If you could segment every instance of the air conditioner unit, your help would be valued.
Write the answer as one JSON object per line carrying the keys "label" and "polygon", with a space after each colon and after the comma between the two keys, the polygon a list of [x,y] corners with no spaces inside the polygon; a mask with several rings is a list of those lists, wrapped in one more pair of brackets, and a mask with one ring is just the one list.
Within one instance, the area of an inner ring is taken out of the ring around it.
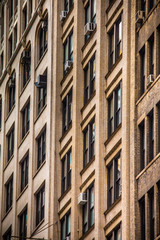
{"label": "air conditioner unit", "polygon": [[136,14],[135,19],[136,23],[138,23],[143,22],[143,21],[145,17],[145,13],[146,12],[142,11],[139,10]]}
{"label": "air conditioner unit", "polygon": [[70,69],[73,63],[71,60],[67,60],[65,63],[64,70],[67,71]]}
{"label": "air conditioner unit", "polygon": [[72,237],[68,236],[64,239],[69,240],[71,240],[71,238]]}
{"label": "air conditioner unit", "polygon": [[47,83],[47,76],[45,75],[39,75],[37,79],[37,82],[34,83],[37,88],[45,88]]}
{"label": "air conditioner unit", "polygon": [[84,205],[87,201],[87,197],[86,193],[80,193],[78,197],[78,204],[80,205]]}
{"label": "air conditioner unit", "polygon": [[28,51],[24,50],[21,54],[21,64],[23,64],[27,63],[28,59],[29,61],[29,56]]}
{"label": "air conditioner unit", "polygon": [[84,35],[88,35],[95,30],[96,26],[96,23],[94,23],[90,22],[86,24],[84,28]]}
{"label": "air conditioner unit", "polygon": [[60,21],[64,21],[64,20],[66,17],[68,13],[68,11],[62,11],[60,17]]}
{"label": "air conditioner unit", "polygon": [[151,74],[147,77],[147,87],[149,87],[149,86],[154,80],[154,76],[155,75]]}

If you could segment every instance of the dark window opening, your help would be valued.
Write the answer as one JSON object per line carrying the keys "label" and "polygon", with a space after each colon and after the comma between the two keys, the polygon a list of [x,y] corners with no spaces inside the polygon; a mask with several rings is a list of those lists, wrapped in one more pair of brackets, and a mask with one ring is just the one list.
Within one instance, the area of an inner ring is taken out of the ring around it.
{"label": "dark window opening", "polygon": [[14,126],[7,136],[8,144],[8,162],[10,160],[13,155],[14,151]]}
{"label": "dark window opening", "polygon": [[144,169],[145,165],[145,134],[144,121],[140,124],[139,128],[140,132],[140,170],[142,171]]}
{"label": "dark window opening", "polygon": [[39,34],[39,59],[40,59],[47,48],[48,42],[48,16],[47,18],[43,20],[41,26]]}
{"label": "dark window opening", "polygon": [[22,112],[22,140],[26,134],[29,130],[30,122],[30,101],[26,106],[24,110]]}
{"label": "dark window opening", "polygon": [[7,183],[5,187],[6,187],[6,212],[9,210],[12,205],[13,199],[13,178],[11,178],[8,183]]}
{"label": "dark window opening", "polygon": [[39,138],[37,140],[38,155],[37,164],[37,170],[45,160],[46,156],[46,128],[41,134]]}
{"label": "dark window opening", "polygon": [[20,240],[25,240],[27,236],[27,207],[20,216],[19,219],[20,225],[20,229],[19,233],[20,237]]}
{"label": "dark window opening", "polygon": [[72,158],[72,153],[71,149],[70,149],[62,160],[62,186],[61,190],[62,194],[71,186],[71,174]]}
{"label": "dark window opening", "polygon": [[141,80],[140,85],[140,90],[141,88],[140,92],[141,96],[144,92],[145,90],[145,47],[143,47],[140,53],[140,70],[141,68],[140,73],[140,82]]}
{"label": "dark window opening", "polygon": [[63,135],[67,129],[68,129],[72,122],[72,88],[64,99],[62,103],[63,115],[62,113],[63,117]]}
{"label": "dark window opening", "polygon": [[67,238],[67,236],[71,236],[71,211],[69,210],[62,219],[61,222],[61,240],[66,240]]}
{"label": "dark window opening", "polygon": [[45,188],[44,185],[36,195],[36,226],[44,219],[44,215],[45,199]]}
{"label": "dark window opening", "polygon": [[22,160],[21,167],[21,193],[22,191],[25,187],[26,185],[27,187],[28,181],[28,160],[29,158],[28,153],[27,155],[23,161]]}

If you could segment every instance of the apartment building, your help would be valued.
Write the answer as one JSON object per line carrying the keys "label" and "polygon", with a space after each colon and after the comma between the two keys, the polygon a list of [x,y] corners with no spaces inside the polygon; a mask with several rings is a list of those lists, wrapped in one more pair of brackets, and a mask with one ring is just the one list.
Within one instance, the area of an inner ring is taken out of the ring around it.
{"label": "apartment building", "polygon": [[79,240],[98,240],[105,239],[109,240],[132,239],[160,240],[160,106],[160,0],[52,0],[1,0],[0,5],[0,204],[0,238],[4,240],[16,239]]}

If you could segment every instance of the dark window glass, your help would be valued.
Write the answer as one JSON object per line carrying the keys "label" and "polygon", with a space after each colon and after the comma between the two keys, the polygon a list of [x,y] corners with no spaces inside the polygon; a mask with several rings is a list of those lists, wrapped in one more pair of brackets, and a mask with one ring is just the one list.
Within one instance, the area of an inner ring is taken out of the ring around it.
{"label": "dark window glass", "polygon": [[20,229],[19,234],[20,236],[20,240],[25,240],[27,236],[27,207],[20,216],[19,218],[20,224]]}
{"label": "dark window glass", "polygon": [[14,126],[7,136],[8,144],[8,162],[12,156],[14,152]]}
{"label": "dark window glass", "polygon": [[45,129],[37,140],[38,154],[37,165],[37,169],[39,168],[44,161],[46,157],[46,129]]}
{"label": "dark window glass", "polygon": [[62,120],[63,124],[63,133],[65,133],[65,132],[69,127],[72,122],[72,88],[70,91],[64,99],[62,103],[63,115],[62,113],[63,117],[62,115],[63,119],[62,118],[63,122]]}
{"label": "dark window glass", "polygon": [[150,74],[154,74],[154,36],[152,36],[149,41],[149,72]]}
{"label": "dark window glass", "polygon": [[144,197],[140,200],[139,204],[140,208],[140,214],[141,228],[141,240],[145,240],[145,198]]}
{"label": "dark window glass", "polygon": [[74,1],[72,0],[64,0],[64,10],[68,12],[70,11],[68,10],[70,10],[72,6]]}
{"label": "dark window glass", "polygon": [[71,235],[71,214],[70,209],[68,213],[67,211],[67,214],[62,218],[61,223],[61,240],[66,240],[66,237]]}
{"label": "dark window glass", "polygon": [[158,149],[160,153],[160,102],[158,105]]}
{"label": "dark window glass", "polygon": [[27,5],[26,5],[23,10],[23,30],[25,30],[27,26]]}
{"label": "dark window glass", "polygon": [[146,0],[141,0],[141,10],[145,12],[146,10]]}
{"label": "dark window glass", "polygon": [[41,87],[38,88],[38,115],[39,115],[43,108],[46,104],[47,98],[47,70],[46,70],[43,75],[46,76],[46,84],[45,84]]}
{"label": "dark window glass", "polygon": [[149,11],[153,8],[155,4],[155,0],[149,0]]}
{"label": "dark window glass", "polygon": [[[96,0],[89,0],[87,6],[85,8],[85,24],[90,23],[96,23]],[[90,34],[86,35],[85,36],[85,42],[90,36]]]}
{"label": "dark window glass", "polygon": [[158,215],[159,225],[158,230],[158,234],[160,234],[160,180],[158,183]]}
{"label": "dark window glass", "polygon": [[0,130],[2,127],[2,99],[0,95]]}
{"label": "dark window glass", "polygon": [[140,90],[141,88],[140,92],[141,96],[144,92],[145,88],[145,48],[144,46],[140,53],[140,69],[141,67],[140,74],[140,82],[141,80],[140,85]]}
{"label": "dark window glass", "polygon": [[21,192],[23,190],[28,183],[28,160],[29,158],[28,153],[27,155],[23,161],[22,160],[21,167]]}
{"label": "dark window glass", "polygon": [[87,232],[90,228],[91,227],[94,225],[94,185],[91,186],[87,189],[85,193],[87,197],[87,201],[83,206],[83,233]]}
{"label": "dark window glass", "polygon": [[143,170],[145,166],[145,134],[144,121],[140,124],[139,128],[140,132],[140,170]]}
{"label": "dark window glass", "polygon": [[121,234],[121,225],[120,225],[114,229],[107,237],[107,240],[121,240],[122,239]]}
{"label": "dark window glass", "polygon": [[153,111],[152,111],[149,116],[149,161],[151,161],[154,157],[154,122],[153,115]]}
{"label": "dark window glass", "polygon": [[13,199],[13,179],[12,177],[6,185],[6,212],[9,210],[12,205]]}
{"label": "dark window glass", "polygon": [[108,207],[109,207],[118,199],[121,194],[121,164],[120,155],[118,155],[111,163],[107,168],[108,168]]}
{"label": "dark window glass", "polygon": [[10,60],[11,56],[12,58],[13,50],[13,35],[12,33],[9,39],[9,49],[8,54],[10,55],[8,55]]}
{"label": "dark window glass", "polygon": [[4,39],[4,5],[2,5],[1,14],[0,22],[1,28],[1,37],[0,41],[2,42]]}
{"label": "dark window glass", "polygon": [[42,21],[41,30],[40,28],[39,37],[39,59],[40,59],[47,48],[48,40],[48,17]]}
{"label": "dark window glass", "polygon": [[70,149],[62,160],[62,194],[68,189],[71,184],[71,174],[72,158],[72,153],[71,149]]}
{"label": "dark window glass", "polygon": [[11,240],[11,235],[12,231],[11,226],[3,236],[3,240]]}
{"label": "dark window glass", "polygon": [[22,112],[22,140],[24,136],[25,136],[29,129],[30,121],[30,101],[26,106]]}
{"label": "dark window glass", "polygon": [[10,22],[13,16],[13,0],[9,0],[9,4],[8,2],[9,6],[8,4],[9,14],[9,22]]}
{"label": "dark window glass", "polygon": [[15,103],[15,74],[14,72],[9,80],[8,84],[8,88],[9,94],[8,92],[9,96],[9,112],[10,112]]}
{"label": "dark window glass", "polygon": [[36,227],[44,218],[44,214],[45,198],[45,187],[43,186],[40,191],[36,194]]}
{"label": "dark window glass", "polygon": [[70,66],[72,62],[73,64],[73,30],[67,38],[64,44],[64,74],[66,74],[68,70],[66,67],[67,61]]}
{"label": "dark window glass", "polygon": [[95,120],[93,119],[88,125],[86,129],[85,129],[83,133],[84,137],[84,145],[83,152],[84,158],[83,156],[84,160],[83,162],[84,164],[84,168],[94,156],[95,154]]}
{"label": "dark window glass", "polygon": [[149,207],[150,221],[150,240],[153,240],[154,238],[154,234],[155,236],[154,232],[155,222],[155,218],[154,203],[154,193],[153,188],[149,193]]}
{"label": "dark window glass", "polygon": [[89,62],[84,70],[84,79],[85,77],[84,82],[84,103],[85,105],[90,98],[94,92],[95,90],[95,79],[96,73],[95,58],[95,54],[92,59]]}
{"label": "dark window glass", "polygon": [[111,136],[112,134],[121,123],[121,86],[119,85],[113,92],[108,100],[108,135]]}
{"label": "dark window glass", "polygon": [[[22,89],[25,86],[31,75],[31,47],[28,48],[30,49],[28,49],[22,53],[21,57],[22,71],[23,72],[22,77]],[[25,56],[22,55],[24,54]]]}

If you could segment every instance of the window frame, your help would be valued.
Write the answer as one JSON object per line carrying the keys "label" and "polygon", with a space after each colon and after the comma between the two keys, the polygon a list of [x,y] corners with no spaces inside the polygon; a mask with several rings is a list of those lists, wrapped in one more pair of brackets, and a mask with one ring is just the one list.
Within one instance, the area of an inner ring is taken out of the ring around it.
{"label": "window frame", "polygon": [[72,87],[70,90],[62,101],[62,134],[64,134],[69,128],[72,123],[72,108],[73,102],[72,104],[73,96],[73,92]]}
{"label": "window frame", "polygon": [[28,179],[29,163],[29,153],[27,153],[27,154],[21,162],[20,164],[21,176],[21,193],[25,187],[26,187],[28,183]]}
{"label": "window frame", "polygon": [[13,175],[12,175],[5,185],[6,195],[6,214],[12,206],[13,202]]}
{"label": "window frame", "polygon": [[63,60],[64,58],[63,63],[63,68],[64,76],[67,72],[67,70],[65,70],[65,64],[67,61],[71,61],[73,64],[73,28],[67,37],[63,45],[64,56]]}
{"label": "window frame", "polygon": [[154,231],[155,225],[155,213],[154,198],[154,188],[153,188],[151,189],[150,189],[148,193],[149,207],[149,217],[150,233],[150,240],[154,239],[155,235],[155,229]]}
{"label": "window frame", "polygon": [[145,203],[145,196],[143,196],[139,201],[140,216],[141,231],[141,240],[145,240],[145,206],[146,208]]}
{"label": "window frame", "polygon": [[3,111],[2,106],[2,96],[0,94],[0,131],[2,128],[2,109]]}
{"label": "window frame", "polygon": [[46,157],[46,127],[45,127],[36,140],[37,142],[37,168],[38,170],[44,161],[45,161]]}
{"label": "window frame", "polygon": [[148,138],[149,144],[149,148],[147,149],[150,149],[149,154],[149,162],[147,163],[151,162],[154,157],[154,112],[153,108],[149,114],[148,113],[149,127],[149,134]]}
{"label": "window frame", "polygon": [[7,240],[11,239],[12,229],[12,224],[4,234],[3,236],[3,240]]}
{"label": "window frame", "polygon": [[24,63],[21,63],[22,67],[22,90],[26,85],[26,84],[30,78],[31,76],[31,47],[30,45],[26,51],[27,56],[28,54],[27,58]]}
{"label": "window frame", "polygon": [[45,215],[45,186],[44,184],[36,194],[35,196],[36,198],[36,226],[38,226],[40,222],[44,219]]}
{"label": "window frame", "polygon": [[38,117],[44,107],[46,106],[47,102],[47,78],[48,74],[47,73],[47,69],[46,69],[43,74],[44,75],[46,76],[46,85],[42,86],[44,87],[39,87],[37,90],[38,94],[37,101],[37,113]]}
{"label": "window frame", "polygon": [[30,127],[30,100],[29,100],[26,105],[21,112],[22,114],[22,140],[28,132]]}
{"label": "window frame", "polygon": [[13,83],[10,87],[8,84],[8,112],[10,112],[15,104],[16,90],[16,85],[15,72],[13,72],[9,80],[9,81],[13,81]]}
{"label": "window frame", "polygon": [[119,229],[120,231],[120,240],[122,239],[122,234],[121,223],[119,224],[108,234],[107,239],[108,240],[117,240],[117,239],[116,236],[117,238],[117,233]]}
{"label": "window frame", "polygon": [[144,120],[140,123],[139,127],[140,135],[140,171],[142,171],[144,169],[145,165],[145,122]]}
{"label": "window frame", "polygon": [[143,47],[140,51],[140,95],[142,95],[145,91],[145,46],[143,46]]}
{"label": "window frame", "polygon": [[[61,223],[61,240],[65,240],[66,238],[67,236],[71,236],[71,230],[70,232],[71,228],[71,208],[63,217],[60,221]],[[67,219],[70,219],[70,229],[68,229],[68,224],[69,220]],[[64,224],[64,232],[65,230],[64,235],[65,238],[63,238],[63,222]]]}
{"label": "window frame", "polygon": [[74,0],[64,0],[64,11],[67,11],[69,13],[70,10],[74,3]]}
{"label": "window frame", "polygon": [[14,137],[15,133],[14,132],[14,125],[13,125],[10,130],[8,134],[7,135],[7,161],[8,163],[14,154],[14,140],[15,142]]}
{"label": "window frame", "polygon": [[27,236],[27,218],[28,214],[27,209],[28,211],[27,207],[28,206],[26,206],[22,213],[19,215],[19,235],[21,240],[25,240]]}
{"label": "window frame", "polygon": [[71,185],[71,174],[72,158],[72,148],[70,148],[62,159],[61,162],[62,167],[61,188],[61,194],[65,193],[67,190]]}
{"label": "window frame", "polygon": [[154,64],[155,60],[154,47],[154,35],[153,33],[151,37],[150,37],[148,41],[149,43],[149,74],[153,74],[154,76]]}
{"label": "window frame", "polygon": [[39,41],[39,59],[37,60],[41,61],[40,60],[43,56],[43,55],[46,50],[48,46],[48,14],[47,17],[46,15],[42,21],[45,22],[46,26],[43,27],[43,24],[41,24],[38,35]]}

